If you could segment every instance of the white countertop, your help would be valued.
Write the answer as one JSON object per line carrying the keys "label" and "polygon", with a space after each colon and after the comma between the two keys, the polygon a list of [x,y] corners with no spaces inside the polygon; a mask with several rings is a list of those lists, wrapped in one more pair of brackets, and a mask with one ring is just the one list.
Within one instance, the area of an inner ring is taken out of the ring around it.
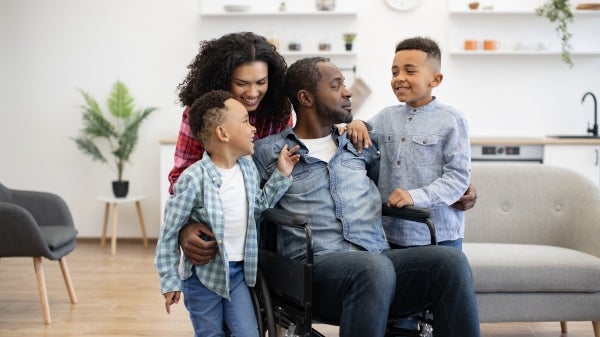
{"label": "white countertop", "polygon": [[[469,142],[473,145],[520,145],[539,144],[543,145],[547,144],[556,145],[595,145],[600,144],[600,138],[561,139],[560,138],[544,137],[501,137],[497,136],[491,137],[472,137]],[[177,138],[164,138],[159,140],[161,145],[173,145],[177,143]]]}

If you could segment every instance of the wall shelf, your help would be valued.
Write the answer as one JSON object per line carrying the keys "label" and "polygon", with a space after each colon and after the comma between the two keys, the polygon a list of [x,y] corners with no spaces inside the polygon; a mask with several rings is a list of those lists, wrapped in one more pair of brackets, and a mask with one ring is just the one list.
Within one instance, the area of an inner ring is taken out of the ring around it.
{"label": "wall shelf", "polygon": [[278,50],[280,54],[287,58],[287,56],[294,57],[305,57],[316,56],[331,57],[356,56],[356,53],[352,51],[319,51],[315,50],[297,51],[286,51]]}
{"label": "wall shelf", "polygon": [[296,11],[293,12],[289,11],[282,12],[278,11],[259,11],[237,12],[228,12],[221,10],[222,11],[208,12],[202,12],[200,16],[209,17],[245,17],[278,16],[278,17],[285,16],[291,17],[314,16],[341,17],[347,16],[348,17],[356,16],[357,15],[356,11]]}
{"label": "wall shelf", "polygon": [[[555,24],[549,22],[547,18],[535,14],[535,9],[547,0],[510,0],[494,1],[494,9],[485,9],[481,7],[475,10],[468,9],[468,5],[472,0],[449,0],[449,14],[450,18],[449,37],[450,45],[449,54],[453,56],[493,57],[508,56],[555,56],[559,61],[562,53],[559,37],[556,33]],[[597,23],[600,16],[600,10],[578,10],[572,9],[575,19],[569,26],[569,30],[573,37],[570,43],[572,47],[570,54],[574,56],[600,56],[599,40],[597,36],[589,33],[592,24]],[[499,46],[497,50],[482,50],[482,44],[484,40],[496,40]],[[466,40],[475,40],[478,44],[478,50],[465,50],[464,45]]]}
{"label": "wall shelf", "polygon": [[[505,10],[480,10],[482,9],[475,10],[471,10],[468,9],[464,10],[454,10],[450,11],[450,15],[459,15],[474,16],[497,15],[526,15],[537,16],[533,10],[529,9]],[[572,12],[574,16],[587,15],[600,15],[600,10],[573,10]]]}
{"label": "wall shelf", "polygon": [[[510,55],[518,56],[516,55],[529,56],[560,55],[562,51],[536,51],[538,50],[530,51],[506,51],[502,50],[494,51],[488,51],[478,50],[472,51],[458,50],[454,50],[449,53],[452,55],[484,56],[512,56]],[[600,50],[596,51],[571,51],[571,56],[600,56]]]}
{"label": "wall shelf", "polygon": [[[352,51],[346,51],[342,34],[349,32],[355,32],[358,15],[358,0],[349,0],[337,1],[333,10],[318,10],[314,0],[309,1],[303,0],[286,1],[286,11],[280,11],[281,0],[262,0],[258,1],[244,0],[200,0],[200,7],[199,18],[204,26],[202,40],[214,38],[235,31],[251,31],[264,36],[277,46],[277,50],[286,60],[289,65],[302,57],[321,56],[329,58],[343,69],[355,69],[357,44],[356,42]],[[297,44],[301,45],[301,50],[289,50],[291,44]],[[329,43],[330,50],[319,50],[319,45]]]}

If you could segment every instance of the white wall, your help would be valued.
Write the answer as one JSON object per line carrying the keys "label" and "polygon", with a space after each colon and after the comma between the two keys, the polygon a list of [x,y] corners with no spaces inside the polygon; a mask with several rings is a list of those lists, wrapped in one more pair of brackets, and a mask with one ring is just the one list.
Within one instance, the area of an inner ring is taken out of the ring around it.
{"label": "white wall", "polygon": [[[75,88],[82,88],[103,102],[114,80],[120,79],[128,85],[139,106],[156,106],[161,108],[142,125],[139,144],[125,173],[131,184],[131,193],[149,195],[143,205],[149,237],[157,237],[160,225],[159,182],[167,177],[159,177],[159,139],[176,137],[182,108],[177,104],[176,87],[187,72],[186,66],[195,55],[199,40],[211,35],[210,27],[202,24],[198,0],[0,0],[0,182],[12,188],[52,191],[64,197],[70,206],[81,237],[100,237],[103,207],[96,199],[96,195],[111,194],[110,182],[115,176],[108,168],[91,161],[79,152],[69,137],[75,136],[81,125],[79,106],[83,101]],[[574,56],[575,67],[570,69],[555,56],[531,56],[483,57],[450,56],[446,54],[443,61],[444,82],[434,93],[444,101],[461,108],[469,118],[473,136],[539,136],[550,133],[583,133],[587,122],[591,120],[591,105],[580,106],[581,95],[590,89],[600,96],[600,56]],[[418,35],[428,35],[439,41],[444,51],[450,48],[449,30],[457,24],[449,18],[447,3],[439,1],[424,1],[422,7],[407,13],[390,11],[383,0],[362,0],[356,21],[358,36],[356,42],[358,74],[374,91],[357,114],[358,118],[368,118],[382,107],[396,102],[389,86],[389,68],[395,43],[403,38]],[[120,206],[119,237],[139,237],[140,233],[133,206]],[[582,34],[589,34],[596,45],[600,45],[596,32],[600,30],[596,16],[595,24],[577,28]],[[311,31],[309,23],[300,28]],[[552,26],[547,33],[553,38]]]}

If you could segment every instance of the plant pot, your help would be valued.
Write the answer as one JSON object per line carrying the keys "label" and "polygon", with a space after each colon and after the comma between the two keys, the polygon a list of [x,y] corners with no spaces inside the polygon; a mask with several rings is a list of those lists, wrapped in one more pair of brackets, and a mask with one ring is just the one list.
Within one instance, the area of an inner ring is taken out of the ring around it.
{"label": "plant pot", "polygon": [[113,193],[115,197],[119,198],[126,197],[128,193],[129,183],[128,181],[113,181],[112,184]]}
{"label": "plant pot", "polygon": [[345,50],[347,51],[351,51],[353,46],[353,44],[351,43],[346,43],[345,46]]}

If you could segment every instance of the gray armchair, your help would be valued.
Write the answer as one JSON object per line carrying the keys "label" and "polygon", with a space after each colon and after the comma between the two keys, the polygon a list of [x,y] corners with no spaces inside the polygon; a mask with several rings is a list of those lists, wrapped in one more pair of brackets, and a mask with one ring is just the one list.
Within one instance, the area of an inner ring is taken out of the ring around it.
{"label": "gray armchair", "polygon": [[0,183],[0,258],[11,257],[33,257],[42,307],[44,323],[50,324],[51,320],[42,261],[42,257],[52,260],[58,260],[60,265],[71,303],[76,304],[77,300],[65,258],[74,248],[76,243],[77,231],[74,226],[70,211],[62,198],[55,194],[43,192],[14,190],[8,188]]}

